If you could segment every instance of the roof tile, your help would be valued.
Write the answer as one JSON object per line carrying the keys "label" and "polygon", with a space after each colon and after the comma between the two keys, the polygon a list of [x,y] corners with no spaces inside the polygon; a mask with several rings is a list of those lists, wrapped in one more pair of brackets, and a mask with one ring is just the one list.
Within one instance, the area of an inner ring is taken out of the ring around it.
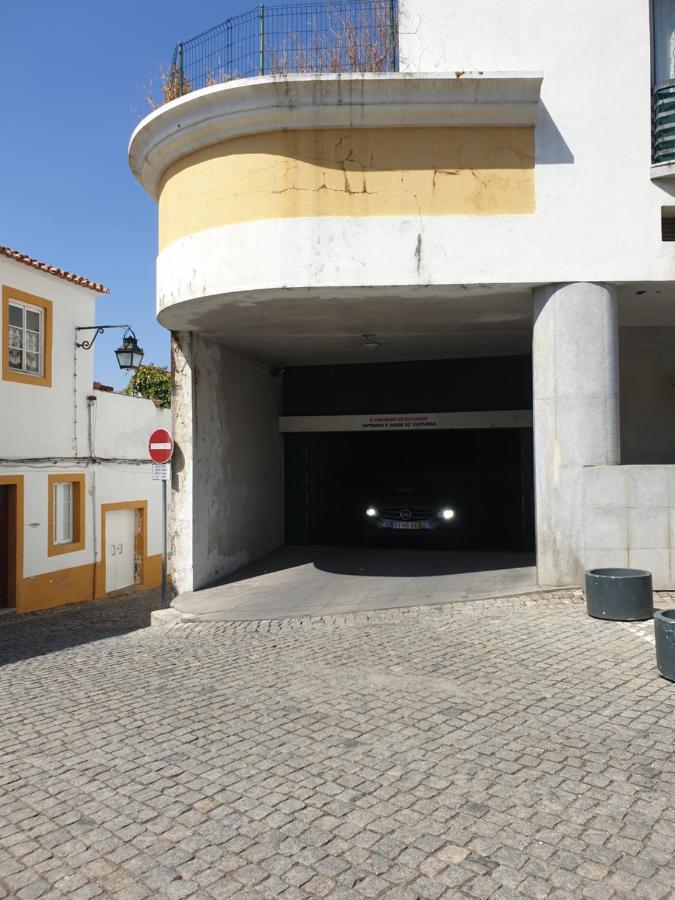
{"label": "roof tile", "polygon": [[67,280],[73,283],[93,290],[102,293],[110,293],[109,289],[100,283],[88,279],[84,277],[40,261],[16,250],[5,246],[0,245],[0,254],[14,260],[25,264],[37,269]]}

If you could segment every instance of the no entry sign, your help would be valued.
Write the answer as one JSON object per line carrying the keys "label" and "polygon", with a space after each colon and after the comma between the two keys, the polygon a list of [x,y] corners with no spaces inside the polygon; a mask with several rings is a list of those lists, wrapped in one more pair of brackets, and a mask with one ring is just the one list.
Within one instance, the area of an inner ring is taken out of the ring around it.
{"label": "no entry sign", "polygon": [[173,455],[174,447],[172,436],[166,429],[157,429],[151,434],[148,445],[149,456],[154,463],[159,464],[168,463]]}
{"label": "no entry sign", "polygon": [[167,482],[169,475],[169,468],[168,464],[172,457],[174,450],[174,443],[170,432],[165,429],[157,429],[151,434],[148,444],[149,455],[154,464],[153,469],[153,478],[162,482],[162,527],[163,543],[161,584],[162,594],[161,607],[166,609],[167,553],[167,524],[166,520],[167,504]]}

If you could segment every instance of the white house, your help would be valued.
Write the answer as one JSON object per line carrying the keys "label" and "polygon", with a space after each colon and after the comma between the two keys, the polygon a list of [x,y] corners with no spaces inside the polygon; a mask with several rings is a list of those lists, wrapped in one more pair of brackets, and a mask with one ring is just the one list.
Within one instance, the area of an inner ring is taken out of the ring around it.
{"label": "white house", "polygon": [[95,325],[95,299],[108,291],[100,284],[40,262],[7,247],[0,247],[0,285],[2,306],[0,404],[3,424],[0,430],[0,605],[27,612],[95,598],[123,588],[147,589],[161,584],[161,484],[153,481],[147,455],[148,436],[155,427],[167,427],[171,414],[146,400],[93,389],[93,351],[75,347],[94,332],[76,332],[76,328]]}
{"label": "white house", "polygon": [[[541,585],[579,584],[585,568],[601,565],[647,567],[659,588],[675,588],[675,125],[675,3],[671,0],[510,0],[408,0],[390,24],[392,47],[369,72],[337,62],[321,71],[274,66],[284,51],[265,44],[276,23],[261,33],[249,62],[200,59],[190,40],[179,45],[174,61],[181,93],[141,121],[130,140],[130,168],[159,207],[158,317],[173,336],[175,379],[174,429],[184,463],[174,486],[173,577],[180,591],[202,586],[284,542],[336,541],[336,522],[354,534],[355,479],[403,456],[422,472],[430,459],[446,460],[446,483],[468,498],[458,529],[471,522],[463,547],[535,550]],[[388,0],[363,0],[376,17],[396,9]]]}

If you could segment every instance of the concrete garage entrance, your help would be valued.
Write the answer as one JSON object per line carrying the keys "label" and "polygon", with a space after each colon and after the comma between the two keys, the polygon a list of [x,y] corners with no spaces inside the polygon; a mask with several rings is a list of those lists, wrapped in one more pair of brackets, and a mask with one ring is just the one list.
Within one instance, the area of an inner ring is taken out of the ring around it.
{"label": "concrete garage entrance", "polygon": [[[180,612],[211,620],[259,620],[430,605],[536,591],[530,359],[519,356],[350,365],[291,367],[283,372],[283,399],[280,426],[283,435],[285,547],[203,589],[178,595],[172,606]],[[364,541],[365,510],[393,489],[400,487],[426,496],[431,509],[451,506],[456,517],[450,526],[427,531],[384,531]]]}
{"label": "concrete garage entrance", "polygon": [[[356,608],[378,608],[391,602],[398,606],[513,593],[535,586],[534,571],[512,574],[534,564],[531,358],[525,355],[375,362],[385,353],[364,351],[374,362],[297,365],[272,365],[193,335],[174,345],[177,371],[188,364],[193,372],[187,397],[175,407],[177,453],[173,489],[172,578],[178,597],[173,606],[187,611],[186,602],[207,598],[216,584],[221,611],[247,607],[243,615],[285,616],[292,606],[296,615]],[[432,496],[426,524],[448,505],[457,513],[455,526],[430,541],[409,533],[401,540],[378,540],[365,549],[362,528],[364,511],[386,489],[399,486],[420,487]],[[199,374],[207,371],[218,374],[204,380]]]}

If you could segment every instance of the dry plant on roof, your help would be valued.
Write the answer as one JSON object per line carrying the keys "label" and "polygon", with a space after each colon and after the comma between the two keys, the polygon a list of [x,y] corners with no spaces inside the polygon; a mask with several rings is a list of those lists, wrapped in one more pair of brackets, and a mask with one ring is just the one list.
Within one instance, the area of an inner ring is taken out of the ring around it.
{"label": "dry plant on roof", "polygon": [[168,70],[160,70],[161,85],[160,89],[162,97],[161,102],[156,100],[152,89],[146,90],[146,101],[152,110],[156,109],[160,106],[188,93],[192,90],[190,83],[185,74],[183,75],[181,91],[181,83],[180,74],[177,66],[173,63]]}
{"label": "dry plant on roof", "polygon": [[167,103],[185,94],[189,93],[192,89],[186,76],[183,74],[182,79],[177,65],[172,64],[167,73],[164,74],[162,88],[163,102]]}
{"label": "dry plant on roof", "polygon": [[351,13],[345,13],[338,4],[326,3],[322,14],[323,26],[319,22],[315,13],[309,26],[313,36],[309,47],[304,36],[297,32],[288,33],[277,47],[266,44],[266,57],[269,61],[268,74],[366,72],[386,72],[393,63],[394,49],[389,0],[380,0],[375,6]]}

